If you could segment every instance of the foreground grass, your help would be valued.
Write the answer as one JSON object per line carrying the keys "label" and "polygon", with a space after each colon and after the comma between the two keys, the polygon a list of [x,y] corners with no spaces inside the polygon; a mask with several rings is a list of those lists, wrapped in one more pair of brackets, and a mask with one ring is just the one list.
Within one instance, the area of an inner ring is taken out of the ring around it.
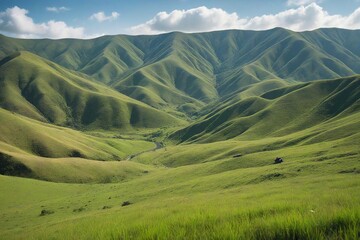
{"label": "foreground grass", "polygon": [[[47,182],[21,178],[0,176],[0,228],[1,238],[8,239],[358,239],[360,227],[360,169],[359,134],[355,133],[345,137],[331,138],[327,141],[303,141],[296,144],[288,144],[288,141],[298,139],[292,136],[281,138],[267,138],[251,141],[227,141],[208,144],[195,144],[169,147],[156,151],[143,154],[134,159],[139,162],[102,162],[104,167],[123,172],[125,176],[135,176],[118,183],[100,184],[72,184]],[[277,155],[285,159],[285,163],[274,165],[272,162]],[[112,164],[125,164],[116,170]],[[124,201],[130,201],[130,205],[122,207]],[[138,168],[134,175],[128,170]],[[81,164],[93,161],[81,159]],[[234,158],[237,153],[245,155]],[[43,211],[48,214],[40,216]],[[45,166],[44,171],[51,169]]]}
{"label": "foreground grass", "polygon": [[318,198],[314,193],[306,193],[303,188],[291,192],[289,186],[285,186],[285,190],[290,191],[286,194],[279,194],[279,188],[270,185],[270,190],[264,192],[267,194],[259,199],[259,192],[267,186],[255,187],[255,193],[251,194],[241,193],[252,189],[234,189],[230,191],[221,191],[210,194],[201,194],[189,198],[177,197],[163,201],[159,204],[142,204],[138,207],[115,211],[110,213],[96,215],[92,218],[84,218],[59,225],[52,231],[46,233],[46,229],[40,228],[40,238],[56,237],[66,239],[86,238],[111,239],[253,239],[323,239],[327,238],[340,239],[356,239],[359,228],[359,208],[354,206],[354,199],[348,195],[342,196],[336,191],[334,197],[327,194]]}
{"label": "foreground grass", "polygon": [[[357,239],[360,227],[360,178],[356,172],[332,174],[325,173],[307,174],[294,177],[270,177],[261,181],[251,181],[258,178],[259,173],[269,170],[275,166],[255,168],[249,175],[244,175],[246,169],[241,169],[204,176],[185,177],[197,173],[196,166],[187,166],[176,169],[164,169],[124,183],[110,184],[88,184],[84,185],[43,182],[34,180],[0,176],[0,191],[3,193],[0,198],[1,214],[1,222],[0,231],[4,239],[240,239]],[[54,214],[39,216],[42,209],[54,211]],[[122,201],[130,201],[132,205],[121,207]],[[235,178],[240,178],[246,183],[241,183]]]}

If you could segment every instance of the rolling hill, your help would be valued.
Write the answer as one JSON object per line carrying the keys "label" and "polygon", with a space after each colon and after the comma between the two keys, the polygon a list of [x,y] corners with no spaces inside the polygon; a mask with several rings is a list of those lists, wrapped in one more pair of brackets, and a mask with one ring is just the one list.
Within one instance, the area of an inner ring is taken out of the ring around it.
{"label": "rolling hill", "polygon": [[102,84],[97,83],[88,79],[86,75],[68,70],[54,63],[28,52],[16,52],[2,60],[0,66],[0,106],[4,108],[38,120],[53,123],[58,125],[69,126],[79,128],[93,128],[110,129],[115,128],[127,130],[134,127],[141,128],[150,128],[176,125],[183,122],[163,112],[161,112],[145,104],[130,98]]}
{"label": "rolling hill", "polygon": [[128,140],[109,137],[94,136],[70,129],[40,122],[0,108],[0,174],[11,175],[36,178],[50,181],[63,182],[91,182],[118,181],[141,175],[145,169],[149,171],[149,168],[140,164],[135,164],[128,161],[119,161],[124,159],[129,155],[155,147],[153,143],[141,140]]}
{"label": "rolling hill", "polygon": [[28,154],[51,158],[70,157],[78,157],[99,160],[119,160],[124,158],[134,152],[140,151],[144,148],[149,149],[153,147],[153,143],[137,140],[127,140],[108,137],[106,138],[98,137],[87,134],[71,129],[37,121],[0,108],[0,124],[1,133],[0,140],[1,150],[9,154],[15,153]]}
{"label": "rolling hill", "polygon": [[[338,129],[336,130],[340,135],[334,134],[339,138],[357,132],[353,129],[358,129],[360,123],[357,121],[360,107],[360,76],[355,76],[341,79],[316,81],[307,83],[278,88],[264,93],[258,96],[252,96],[238,100],[238,94],[230,97],[211,112],[199,120],[189,126],[174,133],[169,137],[182,142],[211,142],[235,138],[244,140],[255,139],[272,136],[273,137],[279,137],[302,131],[315,126],[323,126],[327,125],[329,131],[335,131],[332,125],[333,123],[342,121],[344,130]],[[316,132],[313,132],[308,138],[315,138]]]}
{"label": "rolling hill", "polygon": [[[106,36],[90,40],[70,39],[53,40],[45,39],[16,39],[0,36],[0,237],[6,239],[359,239],[360,227],[360,65],[360,30],[323,29],[307,32],[295,32],[277,28],[265,31],[227,31],[187,34],[176,32],[152,36]],[[280,164],[274,164],[276,156],[285,160]]]}
{"label": "rolling hill", "polygon": [[26,50],[57,63],[67,68],[84,73],[104,83],[133,98],[144,102],[154,107],[171,112],[182,112],[190,115],[197,111],[206,104],[249,85],[268,79],[281,79],[289,82],[306,81],[343,77],[360,73],[360,67],[356,63],[360,61],[360,49],[354,41],[360,37],[360,31],[356,30],[330,29],[323,29],[307,32],[294,32],[279,28],[265,31],[245,31],[235,30],[206,33],[186,34],[178,32],[153,36],[128,36],[124,35],[106,36],[89,40],[66,39],[60,40],[35,40],[13,39],[0,35],[0,57],[4,57],[16,51]]}

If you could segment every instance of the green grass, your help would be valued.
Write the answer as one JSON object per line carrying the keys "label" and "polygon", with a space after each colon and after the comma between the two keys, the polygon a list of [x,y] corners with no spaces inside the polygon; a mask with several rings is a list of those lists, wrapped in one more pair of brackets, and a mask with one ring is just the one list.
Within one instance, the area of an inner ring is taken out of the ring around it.
{"label": "green grass", "polygon": [[[114,179],[104,178],[107,173],[94,162],[94,166],[99,172],[93,171],[89,176],[93,177],[102,174],[104,180],[121,182],[104,184],[70,184],[46,182],[21,178],[0,176],[0,191],[8,193],[0,196],[1,223],[0,231],[6,239],[122,239],[236,239],[240,238],[253,239],[357,239],[360,227],[360,206],[358,201],[360,192],[359,133],[343,136],[325,141],[297,141],[289,143],[295,136],[265,138],[257,140],[236,140],[203,144],[191,144],[176,146],[168,146],[163,149],[141,155],[132,160],[142,163],[137,165],[133,162],[103,162],[103,167],[121,171],[116,169],[117,164],[127,164],[142,171],[132,175],[123,165],[126,177],[122,179]],[[80,172],[92,167],[93,161],[83,159],[76,172],[70,172],[69,176],[85,177]],[[284,163],[276,165],[272,164],[276,155],[284,158]],[[52,215],[39,216],[42,210],[55,211]],[[69,171],[67,166],[57,165],[62,169],[58,173]],[[123,201],[131,201],[129,206],[121,207]],[[240,153],[244,155],[235,159],[233,155]],[[298,137],[307,133],[299,132]],[[47,159],[56,163],[56,159]]]}
{"label": "green grass", "polygon": [[[81,132],[66,128],[43,123],[0,109],[0,129],[1,133],[0,140],[0,152],[10,157],[10,163],[18,163],[30,170],[25,173],[18,172],[11,169],[7,171],[7,174],[21,175],[50,181],[63,182],[114,182],[127,180],[134,177],[143,175],[145,171],[152,171],[153,167],[126,161],[125,159],[130,155],[154,148],[154,143],[140,139],[127,139],[115,138],[111,135],[100,135],[96,136],[85,134]],[[110,160],[122,160],[124,161],[112,161]],[[10,166],[4,166],[5,169]]]}
{"label": "green grass", "polygon": [[[327,29],[298,33],[278,28],[266,31],[226,31],[190,34],[172,33],[155,36],[106,36],[89,40],[66,39],[60,40],[23,40],[0,37],[0,76],[0,173],[13,176],[0,175],[0,238],[9,239],[358,239],[360,235],[360,102],[359,76],[340,78],[360,72],[359,62],[360,50],[356,41],[360,31]],[[165,147],[152,152],[154,142],[165,142]],[[275,157],[283,157],[284,163],[274,164]],[[333,80],[311,81],[324,78],[337,78]],[[126,160],[128,155],[135,155],[130,161]]]}
{"label": "green grass", "polygon": [[[121,184],[72,185],[41,182],[32,180],[6,177],[1,177],[0,191],[10,193],[0,198],[3,223],[0,230],[7,239],[65,239],[86,239],[90,238],[101,239],[126,239],[130,238],[143,239],[212,239],[216,238],[235,239],[241,238],[254,239],[287,239],[291,238],[334,239],[356,239],[360,225],[359,219],[360,209],[358,201],[359,196],[360,178],[356,172],[341,173],[340,169],[348,169],[359,165],[357,159],[347,160],[341,158],[317,162],[313,167],[310,159],[292,160],[285,158],[285,163],[281,165],[270,164],[263,166],[259,164],[250,168],[241,168],[224,172],[210,172],[209,168],[219,168],[222,161],[174,168],[164,168]],[[51,215],[39,216],[42,209],[54,211]],[[123,201],[131,201],[131,205],[124,207],[120,206]],[[274,172],[281,173],[283,177],[272,177]],[[73,212],[82,207],[82,212]],[[348,162],[345,167],[342,162]],[[18,191],[11,191],[14,187]],[[103,209],[104,205],[110,208]]]}
{"label": "green grass", "polygon": [[113,138],[110,136],[100,136],[98,137],[85,134],[68,128],[60,127],[40,122],[0,109],[0,131],[1,129],[0,143],[3,149],[10,153],[29,154],[45,157],[70,157],[75,150],[79,153],[77,157],[81,157],[98,160],[120,160],[131,154],[147,149],[153,148],[154,144],[143,140],[132,140]]}

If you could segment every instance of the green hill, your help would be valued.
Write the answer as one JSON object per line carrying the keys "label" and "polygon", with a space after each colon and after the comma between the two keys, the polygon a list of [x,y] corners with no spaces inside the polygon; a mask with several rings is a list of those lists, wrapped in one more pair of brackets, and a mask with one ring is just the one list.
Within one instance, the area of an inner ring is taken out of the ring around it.
{"label": "green hill", "polygon": [[90,80],[87,76],[73,71],[70,71],[54,63],[27,52],[17,52],[3,59],[0,66],[0,106],[4,108],[41,121],[47,121],[54,124],[75,127],[95,128],[110,129],[114,128],[123,129],[130,129],[134,127],[141,128],[151,128],[177,125],[183,122],[175,118],[128,97],[103,85]]}
{"label": "green hill", "polygon": [[125,160],[126,157],[132,154],[154,148],[154,143],[138,140],[127,140],[108,137],[97,137],[89,135],[70,129],[36,121],[23,116],[0,109],[0,174],[40,178],[40,179],[61,182],[80,182],[113,181],[122,180],[141,175],[147,167],[127,161],[116,162],[108,160]]}
{"label": "green hill", "polygon": [[360,73],[360,67],[356,63],[360,61],[360,51],[355,42],[360,35],[359,30],[325,29],[299,33],[279,28],[265,31],[248,31],[236,30],[194,34],[172,33],[153,36],[128,36],[124,35],[106,36],[89,40],[66,39],[58,40],[35,40],[13,39],[0,35],[0,57],[4,57],[16,51],[23,50],[29,51],[59,64],[67,68],[81,72],[113,87],[124,94],[144,102],[154,107],[171,112],[183,112],[190,115],[197,111],[207,103],[234,92],[246,86],[268,79],[280,79],[291,82],[344,77]]}
{"label": "green hill", "polygon": [[137,140],[126,140],[107,137],[106,138],[93,136],[71,129],[44,123],[1,109],[0,110],[0,123],[1,134],[0,139],[1,149],[5,151],[9,154],[13,152],[16,153],[37,155],[37,156],[53,158],[66,157],[79,157],[100,160],[119,160],[132,153],[153,148],[153,143]]}
{"label": "green hill", "polygon": [[[170,138],[175,139],[181,142],[210,142],[235,138],[241,140],[258,139],[271,136],[276,137],[284,136],[301,131],[314,126],[323,126],[327,125],[330,131],[335,131],[329,123],[343,120],[344,129],[339,133],[346,134],[350,134],[350,129],[355,127],[358,128],[359,122],[356,120],[359,113],[360,101],[360,80],[359,76],[355,76],[341,79],[317,81],[280,88],[269,91],[259,96],[252,96],[244,99],[230,98],[210,113],[189,126],[171,135]],[[313,133],[311,137],[320,133]]]}
{"label": "green hill", "polygon": [[[89,40],[69,39],[53,40],[45,39],[29,40],[0,37],[0,238],[9,239],[358,239],[360,226],[360,148],[360,74],[359,30],[325,29],[298,33],[279,28],[265,31],[225,31],[191,34],[171,33],[154,36],[106,36]],[[285,160],[280,164],[274,164],[276,156]]]}

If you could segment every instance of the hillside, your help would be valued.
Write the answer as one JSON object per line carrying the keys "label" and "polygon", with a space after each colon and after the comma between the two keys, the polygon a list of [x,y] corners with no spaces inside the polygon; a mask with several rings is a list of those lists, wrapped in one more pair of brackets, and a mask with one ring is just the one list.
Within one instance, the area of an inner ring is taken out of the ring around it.
{"label": "hillside", "polygon": [[[347,138],[313,144],[290,146],[264,150],[262,146],[268,146],[275,142],[271,138],[252,141],[228,141],[205,144],[192,144],[170,147],[141,156],[136,161],[146,162],[148,173],[143,173],[120,183],[102,184],[69,184],[48,182],[22,178],[0,176],[0,191],[8,193],[0,195],[0,206],[3,222],[0,226],[0,231],[5,239],[66,239],[70,238],[87,239],[95,237],[102,239],[116,238],[123,239],[133,238],[140,239],[236,239],[240,236],[245,239],[347,239],[356,239],[360,225],[359,188],[359,131]],[[286,161],[282,164],[273,164],[274,156],[281,156]],[[254,151],[237,158],[233,158],[234,154],[243,153],[250,149]],[[121,206],[124,201],[129,201],[131,205]],[[151,168],[151,164],[157,164],[156,169]],[[40,215],[43,210],[47,210],[47,214]]]}
{"label": "hillside", "polygon": [[85,75],[71,71],[49,61],[28,52],[17,52],[1,60],[0,66],[0,106],[8,110],[42,121],[49,122],[54,124],[79,128],[93,128],[110,129],[115,128],[127,130],[134,127],[141,128],[151,128],[177,125],[182,123],[182,121],[140,102],[130,98],[104,85],[91,80]]}
{"label": "hillside", "polygon": [[[13,39],[0,34],[0,238],[11,239],[241,239],[358,239],[360,235],[360,63],[360,30],[322,29],[306,32],[295,32],[277,28],[265,31],[240,31],[236,30],[188,34],[176,32],[151,36],[106,36],[88,40],[72,39],[51,40],[47,39]],[[275,161],[279,156],[284,160],[279,164]]]}
{"label": "hillside", "polygon": [[[239,100],[237,95],[231,97],[226,101],[222,103],[210,113],[189,126],[174,133],[169,137],[180,142],[209,142],[218,141],[235,138],[241,140],[259,139],[265,137],[279,137],[305,130],[314,126],[323,126],[327,125],[329,131],[335,131],[332,126],[332,123],[342,121],[344,129],[337,129],[334,137],[339,137],[346,135],[353,134],[360,124],[357,118],[360,107],[360,76],[352,76],[354,77],[343,78],[332,80],[314,81],[309,83],[293,85],[288,87],[284,87],[268,91],[258,96],[252,96]],[[305,138],[315,138],[316,135],[324,132],[314,132]]]}
{"label": "hillside", "polygon": [[149,169],[148,167],[119,160],[123,160],[128,156],[135,153],[154,148],[154,143],[138,140],[128,140],[109,137],[94,136],[70,129],[40,122],[2,109],[0,109],[0,174],[22,176],[60,182],[92,182],[122,180],[135,176],[141,175],[144,169]]}
{"label": "hillside", "polygon": [[128,140],[112,138],[105,138],[93,136],[71,129],[44,123],[1,109],[0,110],[0,129],[1,133],[0,140],[0,150],[9,154],[15,153],[28,154],[51,158],[70,157],[77,157],[101,160],[119,160],[124,158],[134,152],[142,151],[142,149],[152,149],[153,143],[137,140]]}
{"label": "hillside", "polygon": [[101,37],[96,39],[86,40],[67,39],[59,40],[31,40],[13,39],[0,36],[0,57],[4,57],[16,51],[23,50],[29,51],[59,64],[67,68],[81,72],[113,87],[124,94],[144,102],[154,107],[175,113],[182,112],[191,115],[206,104],[249,85],[268,79],[280,79],[292,82],[343,77],[360,73],[360,67],[356,63],[360,61],[360,49],[354,41],[359,38],[360,34],[359,30],[325,29],[299,33],[279,28],[265,31],[245,31],[237,30],[206,33],[186,34],[176,32],[154,36],[130,36],[122,35]]}

